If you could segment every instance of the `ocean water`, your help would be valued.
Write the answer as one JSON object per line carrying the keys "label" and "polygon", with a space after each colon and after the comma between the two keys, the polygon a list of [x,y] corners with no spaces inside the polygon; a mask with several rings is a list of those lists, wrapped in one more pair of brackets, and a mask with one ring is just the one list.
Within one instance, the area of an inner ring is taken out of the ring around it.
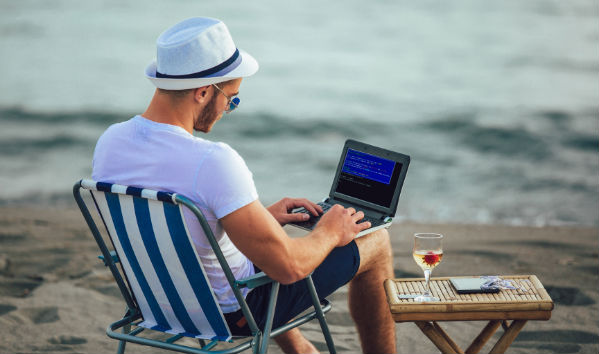
{"label": "ocean water", "polygon": [[394,1],[294,2],[266,1],[240,2],[160,1],[46,1],[21,0],[0,2],[0,204],[33,203],[48,205],[71,203],[71,185],[78,179],[91,176],[91,158],[96,140],[108,126],[144,111],[154,89],[143,75],[144,68],[155,56],[155,40],[165,28],[189,16],[210,16],[225,20],[238,46],[254,55],[261,65],[260,72],[242,82],[240,108],[220,121],[206,138],[226,142],[238,150],[252,170],[261,199],[266,205],[284,196],[305,197],[315,200],[327,195],[344,140],[352,138],[411,155],[412,159],[396,215],[399,219],[432,222],[498,223],[520,225],[599,225],[599,9],[594,1]]}

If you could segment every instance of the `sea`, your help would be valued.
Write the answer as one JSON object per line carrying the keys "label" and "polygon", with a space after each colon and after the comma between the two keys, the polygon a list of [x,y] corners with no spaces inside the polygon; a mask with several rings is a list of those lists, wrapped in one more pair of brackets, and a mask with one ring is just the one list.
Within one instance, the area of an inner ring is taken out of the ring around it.
{"label": "sea", "polygon": [[185,18],[202,15],[222,19],[228,26],[238,47],[251,53],[261,65],[257,75],[242,81],[239,109],[223,118],[205,138],[228,143],[242,155],[253,174],[262,203],[270,204],[286,196],[319,200],[328,194],[344,141],[351,138],[410,155],[412,159],[401,196],[396,221],[437,222],[542,226],[551,225],[599,226],[599,7],[594,0],[414,1],[377,0],[303,1],[97,0],[0,1],[0,205],[73,206],[72,187],[76,180],[90,177],[92,153],[97,139],[107,127],[144,111],[155,89],[143,74],[146,66],[155,56],[155,41],[163,30]]}

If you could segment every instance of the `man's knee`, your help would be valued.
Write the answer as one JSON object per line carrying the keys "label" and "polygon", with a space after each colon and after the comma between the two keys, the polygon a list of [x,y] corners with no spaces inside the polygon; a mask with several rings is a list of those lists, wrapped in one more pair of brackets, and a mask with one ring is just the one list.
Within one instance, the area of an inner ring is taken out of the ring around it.
{"label": "man's knee", "polygon": [[[377,257],[390,258],[392,257],[392,249],[390,237],[389,233],[387,229],[380,229],[364,237],[365,250],[369,251],[377,256]],[[359,251],[360,249],[360,244],[358,243]]]}
{"label": "man's knee", "polygon": [[382,268],[388,271],[388,268],[392,268],[392,260],[393,256],[389,233],[386,229],[382,229],[357,239],[356,242],[360,255],[360,267],[357,273],[360,273],[373,268]]}

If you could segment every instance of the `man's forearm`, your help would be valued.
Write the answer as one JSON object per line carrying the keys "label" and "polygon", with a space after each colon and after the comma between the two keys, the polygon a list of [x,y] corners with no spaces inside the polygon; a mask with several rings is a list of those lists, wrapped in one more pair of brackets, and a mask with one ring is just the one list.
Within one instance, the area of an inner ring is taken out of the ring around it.
{"label": "man's forearm", "polygon": [[285,262],[287,268],[285,278],[277,280],[283,284],[288,284],[293,283],[305,278],[315,270],[324,260],[328,255],[339,243],[339,239],[332,234],[328,233],[324,230],[317,228],[306,236],[297,238],[288,238],[289,246],[288,258]]}

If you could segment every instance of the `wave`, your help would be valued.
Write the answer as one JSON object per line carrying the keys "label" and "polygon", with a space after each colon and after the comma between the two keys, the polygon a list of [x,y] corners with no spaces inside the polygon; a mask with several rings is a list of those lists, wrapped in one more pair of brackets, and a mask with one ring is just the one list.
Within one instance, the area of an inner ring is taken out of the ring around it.
{"label": "wave", "polygon": [[520,127],[499,127],[483,126],[476,122],[472,113],[464,116],[453,117],[425,124],[425,126],[433,130],[450,134],[459,140],[461,144],[480,153],[501,155],[513,157],[516,156],[523,156],[536,159],[544,159],[551,155],[551,150],[550,146],[543,138]]}
{"label": "wave", "polygon": [[[127,120],[134,114],[122,114],[107,112],[88,111],[74,112],[36,112],[17,107],[0,108],[0,156],[11,157],[26,156],[39,153],[50,154],[69,148],[93,147],[101,133],[112,124]],[[370,122],[364,119],[357,119],[350,121],[336,122],[329,119],[318,119],[300,120],[280,115],[265,113],[252,114],[237,112],[235,119],[223,119],[208,139],[229,141],[254,139],[269,140],[284,140],[293,137],[309,140],[322,135],[335,135],[359,139],[365,137],[370,132],[389,132],[389,127],[383,123]],[[2,125],[11,129],[3,129]]]}
{"label": "wave", "polygon": [[45,151],[49,149],[60,149],[80,146],[81,147],[89,146],[90,142],[88,139],[84,139],[64,134],[58,134],[60,135],[44,137],[46,136],[35,138],[13,138],[7,139],[5,138],[0,141],[0,154],[12,155],[27,154],[32,152]]}
{"label": "wave", "polygon": [[9,107],[7,108],[0,108],[0,121],[8,122],[27,123],[53,123],[58,124],[79,123],[83,122],[98,125],[109,125],[121,121],[125,118],[133,115],[111,113],[111,112],[88,111],[74,112],[43,112],[31,111],[21,107]]}
{"label": "wave", "polygon": [[[569,127],[574,117],[566,112],[557,111],[535,112],[535,118],[548,122],[552,129],[550,135],[529,130],[522,125],[506,126],[485,126],[479,122],[480,114],[470,112],[457,114],[449,114],[423,123],[397,122],[386,122],[374,120],[367,117],[356,117],[340,120],[333,120],[325,117],[300,119],[265,112],[251,113],[236,112],[235,119],[222,119],[213,136],[226,139],[287,139],[291,138],[308,139],[330,135],[363,139],[376,134],[378,139],[394,139],[398,136],[414,135],[431,132],[449,137],[468,149],[477,153],[508,157],[518,157],[537,161],[550,158],[555,148],[563,147],[584,152],[595,152],[599,146],[599,137],[592,134],[572,131]],[[91,111],[71,112],[34,112],[18,107],[0,108],[0,124],[7,123],[44,126],[51,125],[62,129],[54,135],[24,136],[16,137],[3,135],[0,128],[0,154],[16,154],[49,149],[91,145],[96,142],[72,132],[72,126],[77,125],[81,130],[81,124],[100,132],[112,124],[128,119],[134,114]]]}
{"label": "wave", "polygon": [[223,126],[240,136],[259,138],[276,138],[294,136],[303,138],[324,135],[335,134],[350,137],[360,137],[375,132],[380,133],[389,132],[389,129],[395,129],[388,124],[381,122],[372,121],[364,118],[356,117],[350,120],[345,120],[341,121],[328,118],[319,118],[299,119],[263,112],[246,116],[240,115],[239,119],[243,121],[243,124],[235,123],[228,121],[222,121]]}
{"label": "wave", "polygon": [[565,146],[578,150],[586,151],[591,152],[597,152],[599,148],[599,137],[594,135],[581,134],[577,134],[567,138],[562,139],[561,143]]}
{"label": "wave", "polygon": [[575,118],[569,113],[558,111],[546,111],[533,114],[533,119],[540,119],[541,123],[549,122],[550,130],[533,131],[522,124],[515,124],[511,126],[487,126],[478,121],[479,115],[474,113],[467,113],[455,115],[451,115],[422,124],[427,129],[451,136],[461,144],[474,151],[485,154],[501,155],[507,157],[519,157],[531,159],[536,161],[547,159],[554,156],[556,148],[568,148],[584,152],[595,152],[599,146],[599,137],[593,134],[577,132],[570,128],[571,123]]}

